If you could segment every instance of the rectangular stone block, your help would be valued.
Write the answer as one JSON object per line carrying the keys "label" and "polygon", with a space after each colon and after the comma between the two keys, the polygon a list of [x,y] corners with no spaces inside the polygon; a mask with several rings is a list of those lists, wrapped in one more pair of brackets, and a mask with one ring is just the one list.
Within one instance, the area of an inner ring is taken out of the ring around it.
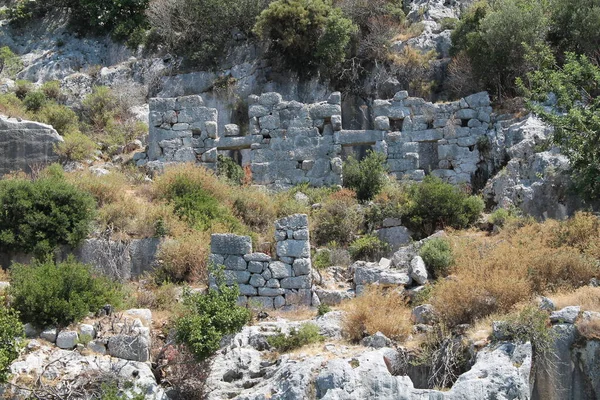
{"label": "rectangular stone block", "polygon": [[282,288],[289,289],[310,289],[312,284],[312,280],[310,275],[302,275],[304,276],[291,277],[282,279],[280,283]]}
{"label": "rectangular stone block", "polygon": [[292,268],[291,266],[280,261],[276,261],[269,264],[269,268],[272,278],[279,279],[288,277],[292,276]]}
{"label": "rectangular stone block", "polygon": [[228,255],[224,260],[224,264],[226,269],[230,270],[243,271],[247,269],[247,264],[243,257],[236,255]]}
{"label": "rectangular stone block", "polygon": [[275,229],[284,231],[291,230],[297,230],[309,227],[308,226],[308,216],[305,214],[296,214],[279,219],[275,221]]}
{"label": "rectangular stone block", "polygon": [[213,234],[211,237],[211,253],[226,255],[244,255],[252,253],[252,239],[248,236],[240,236],[232,234]]}
{"label": "rectangular stone block", "polygon": [[[286,289],[282,288],[281,288],[260,287],[259,289],[258,287],[258,292],[259,296],[275,297],[280,295],[284,295],[285,294],[285,290]],[[290,278],[285,278],[288,279]]]}
{"label": "rectangular stone block", "polygon": [[257,290],[254,286],[245,284],[240,284],[239,286],[240,294],[244,296],[256,296],[257,294]]}
{"label": "rectangular stone block", "polygon": [[310,306],[312,301],[312,291],[309,289],[298,289],[300,290],[287,289],[285,296],[286,301],[286,305],[303,305]]}
{"label": "rectangular stone block", "polygon": [[310,257],[310,244],[308,241],[300,240],[285,240],[277,243],[277,252],[278,256],[283,257],[305,258]]}

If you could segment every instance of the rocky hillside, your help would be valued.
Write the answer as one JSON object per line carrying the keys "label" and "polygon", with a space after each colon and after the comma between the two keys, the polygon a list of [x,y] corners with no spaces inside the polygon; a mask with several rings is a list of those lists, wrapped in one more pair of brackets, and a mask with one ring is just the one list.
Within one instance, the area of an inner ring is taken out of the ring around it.
{"label": "rocky hillside", "polygon": [[600,249],[598,134],[598,63],[596,6],[579,0],[539,2],[534,0],[465,1],[419,0],[106,0],[0,0],[0,357],[0,397],[10,399],[383,399],[594,399],[600,397]]}

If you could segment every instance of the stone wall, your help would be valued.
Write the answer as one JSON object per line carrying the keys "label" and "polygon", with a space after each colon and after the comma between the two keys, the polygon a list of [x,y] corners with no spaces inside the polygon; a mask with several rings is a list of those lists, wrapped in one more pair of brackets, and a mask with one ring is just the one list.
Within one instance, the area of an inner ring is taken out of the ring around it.
{"label": "stone wall", "polygon": [[374,129],[366,130],[342,130],[341,94],[337,92],[331,94],[327,101],[311,104],[283,100],[281,95],[273,92],[249,96],[249,124],[246,132],[231,124],[219,130],[217,124],[217,110],[205,107],[200,96],[163,99],[152,99],[150,106],[150,132],[148,154],[137,155],[138,164],[190,161],[196,161],[214,169],[218,152],[233,150],[245,150],[247,155],[244,163],[250,166],[253,180],[258,185],[281,187],[307,182],[314,186],[340,184],[342,180],[342,156],[358,146],[371,148],[386,155],[390,172],[399,179],[421,180],[429,172],[452,183],[468,183],[483,162],[480,150],[489,142],[486,135],[492,123],[492,111],[488,94],[484,92],[472,95],[458,101],[434,104],[419,98],[409,97],[407,91],[400,91],[390,100],[375,100],[370,111]]}
{"label": "stone wall", "polygon": [[[213,234],[211,238],[211,249],[210,262],[214,265],[223,265],[225,278],[228,284],[238,283],[240,290],[239,304],[269,309],[300,305],[312,305],[312,273],[308,225],[308,217],[302,213],[276,220],[275,225],[276,255],[273,259],[269,254],[253,252],[251,238],[247,236],[240,236],[232,234]],[[211,276],[211,285],[215,285],[215,277]]]}

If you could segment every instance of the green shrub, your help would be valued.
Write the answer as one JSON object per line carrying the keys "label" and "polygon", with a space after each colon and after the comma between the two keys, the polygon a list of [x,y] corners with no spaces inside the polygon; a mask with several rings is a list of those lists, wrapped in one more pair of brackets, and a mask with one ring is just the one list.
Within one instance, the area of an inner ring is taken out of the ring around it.
{"label": "green shrub", "polygon": [[464,49],[470,60],[476,79],[481,80],[487,88],[499,95],[514,94],[516,89],[515,78],[523,75],[528,69],[528,65],[524,57],[526,46],[534,47],[544,42],[548,26],[548,21],[541,1],[519,0],[503,0],[493,2],[489,7],[486,2],[476,3],[473,7],[461,20],[452,36],[453,53],[457,54]]}
{"label": "green shrub", "polygon": [[23,64],[20,58],[15,54],[12,51],[8,46],[0,47],[0,73],[8,77],[13,77],[23,68]]}
{"label": "green shrub", "polygon": [[37,115],[40,121],[49,124],[61,135],[65,135],[79,131],[79,119],[74,111],[65,106],[50,102],[44,105]]}
{"label": "green shrub", "polygon": [[32,91],[28,93],[23,99],[23,103],[28,111],[32,111],[34,112],[38,111],[43,107],[47,100],[45,93],[41,91],[37,90],[36,91]]}
{"label": "green shrub", "polygon": [[459,188],[444,182],[439,178],[432,176],[427,176],[422,183],[415,184],[408,189],[408,196],[409,202],[405,211],[404,223],[419,237],[425,237],[434,233],[437,228],[451,227],[457,229],[465,228],[478,220],[484,208],[483,200],[476,196],[470,196]]}
{"label": "green shrub", "polygon": [[9,93],[5,94],[0,94],[0,111],[1,113],[10,117],[20,117],[22,118],[26,116],[27,112],[24,107],[21,100],[13,93]]}
{"label": "green shrub", "polygon": [[261,39],[270,41],[273,49],[281,55],[288,66],[299,71],[305,71],[322,67],[332,67],[344,60],[346,50],[352,35],[357,29],[351,20],[344,17],[342,11],[338,8],[333,6],[331,0],[278,0],[271,3],[267,9],[263,11],[257,19],[254,31]]}
{"label": "green shrub", "polygon": [[184,292],[184,304],[187,309],[187,313],[175,321],[177,343],[185,344],[194,355],[199,362],[206,359],[219,349],[221,339],[226,335],[238,332],[250,319],[250,314],[248,310],[236,305],[240,289],[236,286],[228,287],[221,280],[218,290],[211,288],[207,294]]}
{"label": "green shrub", "polygon": [[44,262],[34,261],[32,265],[13,264],[11,268],[11,284],[9,292],[13,299],[13,307],[18,311],[23,322],[31,323],[41,328],[49,326],[65,327],[72,323],[79,321],[90,313],[99,311],[104,305],[109,304],[115,307],[119,306],[121,296],[117,286],[106,277],[94,275],[91,267],[77,262],[71,255],[65,262],[55,263],[49,259]]}
{"label": "green shrub", "polygon": [[8,180],[0,181],[0,236],[0,251],[11,253],[20,252],[28,253],[32,252],[37,255],[43,255],[53,251],[58,245],[68,245],[74,247],[90,233],[90,224],[93,219],[95,206],[93,198],[87,193],[79,190],[61,179],[53,178],[47,178],[34,181],[20,180]]}
{"label": "green shrub", "polygon": [[488,222],[499,227],[505,226],[506,224],[519,218],[520,215],[516,209],[509,209],[499,208],[493,212],[488,218]]}
{"label": "green shrub", "polygon": [[316,253],[312,260],[312,266],[318,270],[322,270],[331,266],[332,265],[331,258],[331,253],[329,249],[319,249]]}
{"label": "green shrub", "polygon": [[153,3],[148,11],[149,18],[152,29],[146,40],[146,47],[151,48],[162,47],[179,55],[188,56],[195,64],[199,63],[209,67],[215,67],[223,55],[227,54],[227,50],[233,42],[232,37],[232,32],[237,31],[244,35],[249,36],[254,25],[256,18],[271,0],[176,0],[162,2],[163,7],[155,7]]}
{"label": "green shrub", "polygon": [[350,244],[349,249],[350,254],[353,260],[358,260],[375,261],[389,251],[390,249],[389,245],[375,236],[368,235],[357,239]]}
{"label": "green shrub", "polygon": [[363,213],[351,191],[346,190],[342,190],[331,195],[327,200],[322,203],[322,208],[318,210],[313,214],[314,238],[317,245],[323,246],[330,242],[335,241],[341,245],[345,245],[352,241],[358,233],[362,226],[363,222]]}
{"label": "green shrub", "polygon": [[33,90],[33,84],[30,82],[26,80],[17,80],[15,83],[15,95],[16,95],[18,99],[23,100],[27,95],[27,94]]}
{"label": "green shrub", "polygon": [[18,316],[18,313],[4,305],[4,298],[0,297],[0,383],[5,383],[8,377],[10,364],[19,356],[19,339],[24,336],[23,326]]}
{"label": "green shrub", "polygon": [[[100,400],[142,400],[146,399],[145,393],[143,391],[140,393],[136,393],[129,390],[124,390],[120,389],[118,381],[109,383],[105,383],[101,385]],[[127,384],[131,384],[131,382],[124,382]]]}
{"label": "green shrub", "polygon": [[356,192],[358,200],[363,201],[367,201],[373,199],[381,190],[385,186],[387,167],[385,154],[369,151],[366,157],[360,162],[352,156],[343,164],[343,177],[344,187],[350,188]]}
{"label": "green shrub", "polygon": [[92,92],[85,97],[82,103],[82,110],[85,117],[95,131],[100,131],[104,129],[114,122],[115,116],[121,112],[119,100],[118,99],[110,88],[103,86],[95,86],[92,90]]}
{"label": "green shrub", "polygon": [[293,328],[290,331],[287,335],[282,333],[267,337],[268,344],[280,352],[287,352],[304,346],[310,344],[322,341],[324,340],[323,336],[319,334],[319,327],[311,323],[306,323],[301,325],[299,329]]}
{"label": "green shrub", "polygon": [[331,312],[331,307],[328,305],[324,304],[320,304],[317,309],[317,314],[318,316],[322,316],[330,312]]}
{"label": "green shrub", "polygon": [[241,166],[236,163],[232,158],[222,155],[218,155],[217,160],[218,160],[217,167],[218,165],[217,175],[222,176],[226,178],[231,182],[237,185],[241,184],[244,178],[244,171]]}
{"label": "green shrub", "polygon": [[48,99],[52,99],[56,101],[60,101],[62,94],[61,92],[60,81],[56,80],[52,80],[44,83],[41,88],[41,91],[45,94]]}
{"label": "green shrub", "polygon": [[535,353],[538,355],[542,355],[551,349],[554,343],[555,335],[548,325],[548,313],[533,305],[529,305],[520,310],[509,315],[504,322],[499,324],[499,329],[501,336],[506,338],[502,340],[510,340],[517,341],[522,343],[531,342]]}
{"label": "green shrub", "polygon": [[90,158],[93,154],[97,147],[96,143],[86,135],[76,131],[65,134],[63,138],[65,140],[55,145],[55,152],[65,161],[82,161]]}
{"label": "green shrub", "polygon": [[453,264],[454,260],[452,249],[448,240],[440,238],[435,238],[427,241],[422,247],[419,252],[419,253],[426,265],[436,278],[447,276],[449,271],[449,267]]}
{"label": "green shrub", "polygon": [[548,2],[550,14],[550,27],[548,35],[549,42],[557,49],[556,53],[560,54],[564,52],[573,52],[597,59],[598,44],[600,41],[600,33],[597,28],[600,24],[600,9],[599,5],[596,1],[582,0],[552,0]]}

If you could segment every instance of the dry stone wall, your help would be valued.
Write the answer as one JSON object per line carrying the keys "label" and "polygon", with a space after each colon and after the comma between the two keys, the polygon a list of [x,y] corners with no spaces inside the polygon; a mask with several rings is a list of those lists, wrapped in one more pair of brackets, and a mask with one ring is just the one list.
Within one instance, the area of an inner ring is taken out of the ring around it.
{"label": "dry stone wall", "polygon": [[138,165],[154,162],[174,162],[195,161],[211,168],[215,168],[218,152],[229,150],[246,150],[248,155],[245,161],[250,167],[254,183],[272,187],[282,187],[307,182],[314,186],[340,184],[342,180],[342,155],[347,153],[346,149],[358,146],[367,146],[386,155],[390,171],[399,179],[421,180],[429,172],[452,183],[469,183],[483,161],[481,151],[488,141],[486,136],[493,122],[489,96],[486,92],[478,93],[457,101],[445,103],[430,103],[420,98],[409,97],[407,91],[400,91],[390,100],[375,100],[370,110],[374,130],[342,130],[341,93],[331,93],[327,101],[311,104],[283,100],[281,95],[273,92],[249,96],[249,125],[245,132],[238,125],[229,124],[220,129],[217,125],[217,110],[205,107],[201,96],[161,99],[152,99],[150,106],[150,132],[148,153],[137,155]]}
{"label": "dry stone wall", "polygon": [[[312,272],[308,225],[308,217],[303,214],[298,214],[280,219],[275,222],[276,257],[274,258],[267,254],[253,252],[251,238],[247,236],[240,236],[232,234],[213,234],[211,238],[211,248],[210,263],[214,265],[223,265],[226,283],[230,285],[237,283],[240,289],[239,304],[270,309],[278,309],[287,306],[306,305],[310,306],[312,301]],[[210,276],[211,285],[215,285],[215,276]]]}

